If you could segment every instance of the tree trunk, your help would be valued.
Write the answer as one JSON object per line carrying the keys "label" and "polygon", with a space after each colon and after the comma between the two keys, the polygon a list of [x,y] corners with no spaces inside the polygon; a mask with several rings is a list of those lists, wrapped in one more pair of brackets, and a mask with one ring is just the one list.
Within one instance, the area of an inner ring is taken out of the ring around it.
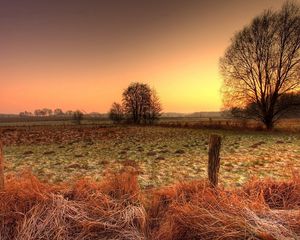
{"label": "tree trunk", "polygon": [[4,164],[3,149],[2,143],[0,140],[0,191],[4,189]]}
{"label": "tree trunk", "polygon": [[264,117],[264,121],[263,121],[267,130],[272,130],[274,127],[273,117],[269,116],[265,116],[267,117]]}
{"label": "tree trunk", "polygon": [[221,137],[218,135],[211,135],[210,137],[209,146],[209,150],[208,169],[208,176],[211,186],[216,187],[218,184],[218,177],[220,165],[220,156],[219,158],[221,143]]}

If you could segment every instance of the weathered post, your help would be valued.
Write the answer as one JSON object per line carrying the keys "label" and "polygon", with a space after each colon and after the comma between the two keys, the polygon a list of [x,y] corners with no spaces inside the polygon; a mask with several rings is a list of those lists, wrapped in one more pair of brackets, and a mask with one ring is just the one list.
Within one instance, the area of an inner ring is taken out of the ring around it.
{"label": "weathered post", "polygon": [[220,165],[220,157],[219,157],[221,145],[221,136],[212,134],[210,137],[209,142],[209,147],[208,170],[208,178],[210,183],[212,187],[216,187],[218,184],[218,177]]}
{"label": "weathered post", "polygon": [[3,146],[1,140],[0,143],[0,191],[4,189],[4,163],[3,150]]}

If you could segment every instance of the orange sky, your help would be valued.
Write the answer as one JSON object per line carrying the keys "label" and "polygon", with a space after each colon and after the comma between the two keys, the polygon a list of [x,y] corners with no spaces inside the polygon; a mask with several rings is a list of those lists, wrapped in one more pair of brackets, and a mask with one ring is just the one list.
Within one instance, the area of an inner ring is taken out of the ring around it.
{"label": "orange sky", "polygon": [[247,1],[237,0],[191,1],[167,0],[139,1],[128,0],[94,1],[75,0],[71,1],[22,1],[9,0],[1,2],[0,11],[1,50],[0,69],[1,74],[0,113],[17,113],[25,110],[32,111],[38,108],[62,108],[63,110],[78,109],[90,112],[107,112],[112,102],[120,100],[123,89],[132,81],[141,81],[155,87],[160,97],[165,112],[219,111],[221,105],[220,89],[222,81],[218,71],[218,62],[230,42],[230,38],[256,15],[260,13],[266,8],[277,8],[284,2],[280,0],[263,0]]}

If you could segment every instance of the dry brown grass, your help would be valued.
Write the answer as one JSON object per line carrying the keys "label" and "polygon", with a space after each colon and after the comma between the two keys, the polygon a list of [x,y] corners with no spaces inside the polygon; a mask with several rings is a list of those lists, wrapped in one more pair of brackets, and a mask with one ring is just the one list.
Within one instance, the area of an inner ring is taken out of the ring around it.
{"label": "dry brown grass", "polygon": [[[194,182],[189,184],[180,184],[160,191],[155,194],[154,200],[151,206],[152,232],[152,239],[176,240],[183,239],[298,239],[299,236],[295,227],[300,219],[300,212],[280,212],[271,210],[262,197],[250,198],[238,191],[226,191],[222,189],[215,190],[200,182]],[[292,215],[293,219],[289,219]]]}
{"label": "dry brown grass", "polygon": [[287,182],[277,182],[270,180],[261,181],[255,180],[245,185],[243,189],[226,190],[221,188],[213,189],[204,181],[199,181],[180,183],[164,188],[140,191],[135,171],[123,171],[118,174],[112,174],[99,183],[84,178],[73,183],[56,185],[43,183],[29,173],[24,173],[17,176],[6,177],[5,189],[0,192],[0,239],[7,240],[54,239],[52,240],[73,239],[168,239],[172,240],[201,239],[300,239],[300,186],[300,179],[296,177]]}
{"label": "dry brown grass", "polygon": [[146,239],[146,213],[144,208],[139,199],[138,185],[136,183],[136,176],[131,173],[124,173],[114,178],[108,179],[102,182],[97,183],[86,180],[81,180],[77,182],[72,186],[63,185],[57,186],[42,183],[32,176],[27,174],[23,175],[19,178],[12,178],[8,179],[4,191],[0,193],[0,239],[7,240],[16,239],[20,240],[39,239],[130,239]]}
{"label": "dry brown grass", "polygon": [[270,179],[259,180],[257,179],[251,179],[248,183],[243,186],[243,192],[247,198],[256,198],[261,195],[265,202],[270,208],[274,209],[283,210],[300,209],[300,176],[294,174],[294,177],[287,181],[277,181]]}

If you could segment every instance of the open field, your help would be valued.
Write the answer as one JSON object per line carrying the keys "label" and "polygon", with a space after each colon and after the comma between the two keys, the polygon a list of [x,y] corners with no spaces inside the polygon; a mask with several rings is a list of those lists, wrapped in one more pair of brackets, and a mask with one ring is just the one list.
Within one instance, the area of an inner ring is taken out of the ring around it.
{"label": "open field", "polygon": [[273,177],[277,179],[287,179],[292,176],[292,172],[300,170],[300,133],[294,133],[254,131],[239,131],[159,127],[114,126],[110,125],[100,126],[42,126],[20,127],[1,127],[1,137],[4,143],[5,165],[6,174],[15,173],[28,168],[41,179],[53,182],[59,182],[85,176],[98,180],[112,171],[118,171],[124,167],[135,170],[139,175],[138,180],[143,188],[164,185],[183,180],[206,178],[208,138],[211,133],[220,134],[223,138],[221,157],[220,182],[226,186],[239,186],[252,176],[262,177]]}

